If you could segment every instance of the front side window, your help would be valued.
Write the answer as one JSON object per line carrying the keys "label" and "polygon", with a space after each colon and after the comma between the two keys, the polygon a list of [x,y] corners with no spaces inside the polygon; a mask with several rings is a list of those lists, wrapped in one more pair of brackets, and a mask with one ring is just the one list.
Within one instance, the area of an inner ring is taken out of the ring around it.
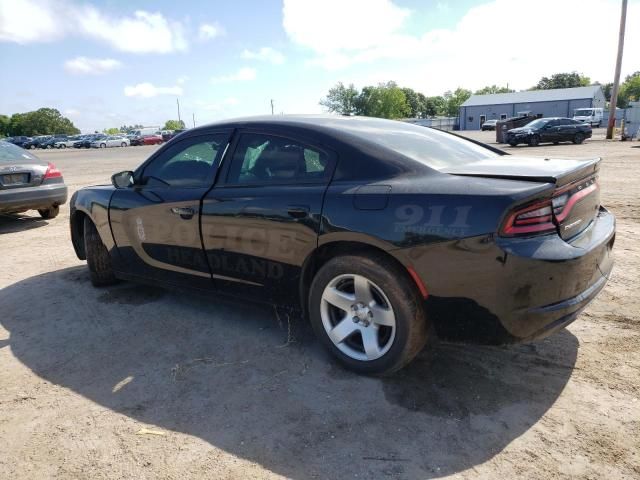
{"label": "front side window", "polygon": [[175,144],[163,151],[161,155],[156,158],[144,168],[141,181],[144,185],[179,187],[205,187],[211,184],[217,160],[224,150],[228,138],[227,134],[214,134],[192,137]]}
{"label": "front side window", "polygon": [[286,138],[262,134],[247,133],[241,136],[235,150],[226,183],[233,184],[269,184],[298,183],[314,183],[323,181],[328,163],[328,158],[326,154],[316,149]]}

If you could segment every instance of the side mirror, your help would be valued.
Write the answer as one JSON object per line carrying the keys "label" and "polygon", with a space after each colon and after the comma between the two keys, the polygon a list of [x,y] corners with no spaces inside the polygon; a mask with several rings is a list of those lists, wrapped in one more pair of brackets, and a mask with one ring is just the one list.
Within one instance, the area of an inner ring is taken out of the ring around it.
{"label": "side mirror", "polygon": [[128,188],[134,184],[133,173],[132,171],[122,171],[111,176],[111,181],[114,186],[119,189],[124,188]]}

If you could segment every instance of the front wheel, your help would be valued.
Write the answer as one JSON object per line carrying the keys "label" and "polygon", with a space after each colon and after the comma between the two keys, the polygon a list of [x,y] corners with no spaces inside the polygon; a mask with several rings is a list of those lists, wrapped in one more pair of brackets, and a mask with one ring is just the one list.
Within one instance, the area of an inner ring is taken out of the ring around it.
{"label": "front wheel", "polygon": [[529,146],[538,146],[540,142],[540,139],[538,135],[533,135],[529,140]]}
{"label": "front wheel", "polygon": [[336,257],[326,263],[315,276],[310,289],[309,309],[312,326],[318,338],[343,365],[359,373],[372,374],[386,374],[396,371],[410,362],[425,344],[428,336],[428,323],[423,306],[424,300],[404,271],[393,261],[381,255],[350,255]]}
{"label": "front wheel", "polygon": [[105,143],[101,143],[100,146],[100,148],[106,148],[106,144]]}
{"label": "front wheel", "polygon": [[51,219],[56,217],[59,213],[59,206],[52,206],[46,209],[39,209],[38,212],[40,216],[44,219]]}
{"label": "front wheel", "polygon": [[126,147],[127,145],[127,143],[126,142],[122,142],[121,145],[121,147]]}
{"label": "front wheel", "polygon": [[574,144],[579,144],[583,143],[584,139],[584,134],[580,133],[578,133],[574,136],[573,141]]}
{"label": "front wheel", "polygon": [[85,217],[84,222],[84,239],[86,258],[92,284],[97,287],[105,286],[114,284],[118,281],[113,271],[109,254],[99,235],[97,230],[94,224],[89,217]]}

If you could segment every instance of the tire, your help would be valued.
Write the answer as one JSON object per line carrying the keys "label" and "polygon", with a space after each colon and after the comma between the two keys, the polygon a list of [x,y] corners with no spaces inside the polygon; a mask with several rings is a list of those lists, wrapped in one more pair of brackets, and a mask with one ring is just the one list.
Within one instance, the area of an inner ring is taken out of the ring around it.
{"label": "tire", "polygon": [[59,215],[59,206],[52,206],[47,209],[39,209],[38,212],[43,219],[52,219]]}
{"label": "tire", "polygon": [[105,143],[101,143],[100,146],[100,148],[106,148],[106,144]]}
{"label": "tire", "polygon": [[[347,255],[335,257],[322,266],[312,281],[309,298],[310,321],[316,335],[325,346],[344,366],[358,373],[378,375],[388,374],[400,369],[410,362],[425,344],[429,335],[429,324],[424,311],[424,301],[404,270],[384,255]],[[336,300],[342,307],[338,307],[326,299]],[[340,332],[344,332],[343,338],[339,340],[336,336],[341,336]],[[332,337],[329,332],[335,332]]]}
{"label": "tire", "polygon": [[529,146],[533,146],[534,147],[539,145],[540,141],[540,139],[538,135],[533,135],[529,140]]}
{"label": "tire", "polygon": [[509,141],[509,145],[512,147],[515,147],[519,144],[515,141]]}
{"label": "tire", "polygon": [[585,139],[584,134],[583,134],[579,132],[578,134],[577,132],[573,139],[573,143],[575,144],[579,144],[583,143],[584,139]]}
{"label": "tire", "polygon": [[99,235],[95,226],[88,216],[84,218],[84,241],[87,264],[89,270],[91,282],[95,287],[99,287],[112,285],[118,282],[114,274],[109,254]]}
{"label": "tire", "polygon": [[121,147],[126,147],[127,145],[127,143],[126,142],[122,142],[121,145]]}
{"label": "tire", "polygon": [[67,148],[66,144],[62,144],[60,147],[60,148],[65,149]]}

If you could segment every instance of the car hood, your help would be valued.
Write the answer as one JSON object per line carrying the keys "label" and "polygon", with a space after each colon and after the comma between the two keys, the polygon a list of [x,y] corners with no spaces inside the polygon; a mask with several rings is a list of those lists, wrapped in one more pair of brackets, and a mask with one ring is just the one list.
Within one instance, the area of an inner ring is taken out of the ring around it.
{"label": "car hood", "polygon": [[508,133],[526,133],[533,132],[535,129],[528,127],[524,126],[526,127],[519,127],[508,130]]}

